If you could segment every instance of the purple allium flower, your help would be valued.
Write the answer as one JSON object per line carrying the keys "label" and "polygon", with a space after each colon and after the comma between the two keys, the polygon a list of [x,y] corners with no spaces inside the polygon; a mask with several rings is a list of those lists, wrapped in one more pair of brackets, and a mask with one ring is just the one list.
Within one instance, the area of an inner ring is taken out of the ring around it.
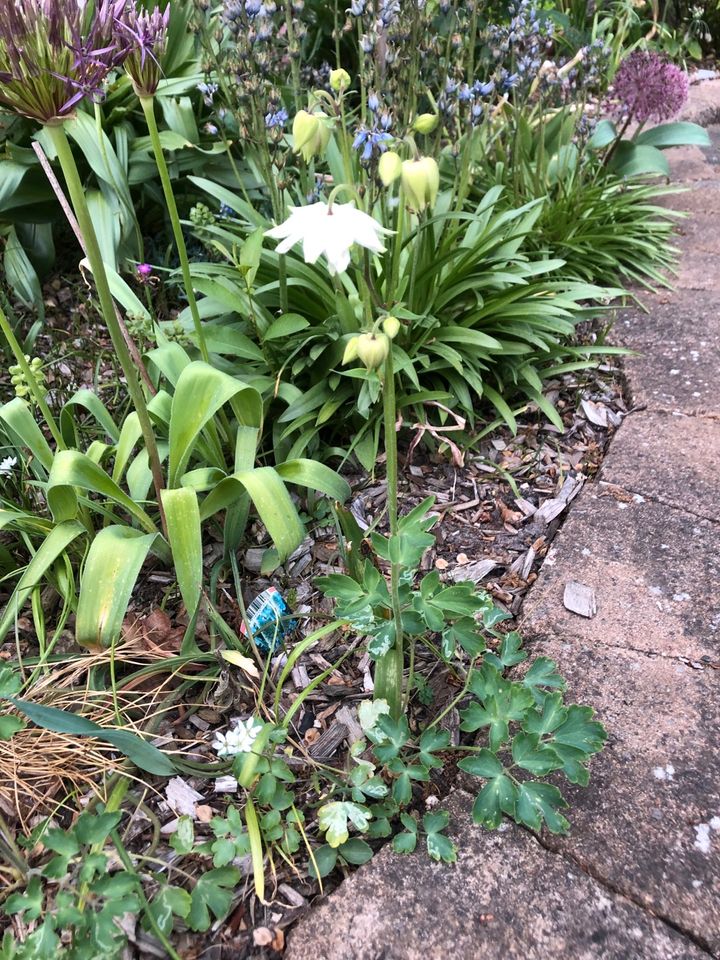
{"label": "purple allium flower", "polygon": [[618,101],[616,112],[621,115],[628,116],[641,123],[651,120],[664,121],[678,113],[688,99],[689,81],[687,73],[654,52],[635,51],[621,63],[614,80],[614,93]]}
{"label": "purple allium flower", "polygon": [[76,105],[86,96],[101,98],[108,73],[123,61],[126,53],[118,44],[114,36],[114,23],[126,0],[98,0],[92,5],[79,0],[8,0],[3,3],[0,18],[0,103],[20,114],[45,123],[57,122],[71,115]]}
{"label": "purple allium flower", "polygon": [[160,61],[165,49],[170,13],[170,3],[162,12],[158,6],[150,11],[131,3],[123,8],[122,15],[116,19],[116,35],[119,45],[126,51],[125,68],[132,82],[138,96],[153,96],[156,92],[162,73]]}
{"label": "purple allium flower", "polygon": [[153,268],[151,264],[147,263],[141,263],[136,265],[136,270],[139,279],[143,281],[147,280],[153,273]]}

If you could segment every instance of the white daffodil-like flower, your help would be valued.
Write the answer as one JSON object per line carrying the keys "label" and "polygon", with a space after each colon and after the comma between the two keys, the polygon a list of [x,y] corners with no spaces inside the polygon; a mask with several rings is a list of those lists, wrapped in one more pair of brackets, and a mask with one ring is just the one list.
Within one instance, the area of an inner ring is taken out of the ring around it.
{"label": "white daffodil-like flower", "polygon": [[255,719],[251,717],[244,721],[238,721],[237,725],[225,734],[216,733],[212,745],[215,750],[220,757],[233,756],[238,754],[251,752],[255,741],[262,728],[261,724],[256,724]]}
{"label": "white daffodil-like flower", "polygon": [[355,243],[375,253],[382,253],[385,249],[380,236],[392,232],[382,227],[374,218],[359,210],[351,203],[346,204],[318,202],[307,206],[292,208],[287,221],[265,232],[267,236],[283,241],[277,247],[277,253],[285,254],[298,243],[302,242],[305,262],[314,264],[324,253],[331,275],[344,272],[350,263],[350,249]]}
{"label": "white daffodil-like flower", "polygon": [[13,472],[14,467],[16,466],[18,461],[16,457],[9,456],[0,461],[0,476],[10,476]]}

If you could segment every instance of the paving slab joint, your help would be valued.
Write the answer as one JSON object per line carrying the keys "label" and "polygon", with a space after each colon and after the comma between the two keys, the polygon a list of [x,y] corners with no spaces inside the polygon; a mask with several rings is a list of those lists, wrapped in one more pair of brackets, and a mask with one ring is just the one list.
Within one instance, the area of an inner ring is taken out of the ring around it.
{"label": "paving slab joint", "polygon": [[585,862],[566,850],[554,845],[545,838],[528,830],[531,835],[540,847],[547,852],[560,857],[564,860],[573,864],[585,874],[613,895],[622,897],[632,903],[648,915],[655,918],[677,934],[689,941],[713,960],[718,960],[719,955],[715,953],[707,940],[695,931],[686,927],[660,912],[654,910],[630,891],[617,884],[609,878],[593,868],[591,864]]}
{"label": "paving slab joint", "polygon": [[600,479],[597,482],[597,487],[599,491],[611,488],[615,490],[621,491],[633,497],[639,497],[648,502],[653,503],[666,508],[671,511],[681,516],[686,516],[705,521],[714,525],[720,527],[720,521],[703,513],[685,507],[681,507],[666,500],[648,493],[642,490],[636,489],[626,484],[620,484],[613,482]]}

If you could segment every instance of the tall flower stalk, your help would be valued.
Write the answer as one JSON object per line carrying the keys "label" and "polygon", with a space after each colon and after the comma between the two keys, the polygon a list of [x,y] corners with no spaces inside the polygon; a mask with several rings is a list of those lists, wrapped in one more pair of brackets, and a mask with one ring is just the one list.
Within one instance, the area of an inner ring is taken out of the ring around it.
{"label": "tall flower stalk", "polygon": [[180,263],[185,290],[198,344],[203,360],[209,362],[209,353],[204,335],[196,298],[194,293],[187,250],[167,164],[164,154],[155,115],[155,97],[162,74],[161,61],[166,45],[170,8],[169,3],[162,12],[159,7],[149,11],[130,6],[126,7],[118,20],[116,29],[119,42],[129,46],[129,51],[124,61],[125,69],[131,80],[144,114],[169,216]]}
{"label": "tall flower stalk", "polygon": [[[117,22],[126,0],[98,0],[93,4],[44,0],[14,0],[3,5],[3,15],[0,19],[0,102],[15,112],[40,122],[53,145],[62,169],[96,287],[102,315],[124,374],[133,405],[137,413],[149,461],[158,502],[164,484],[159,454],[142,387],[117,315],[100,249],[73,154],[64,127],[65,121],[71,118],[78,103],[86,97],[100,98],[109,73],[123,61],[130,51],[117,38]],[[8,340],[8,333],[3,324],[2,331]]]}
{"label": "tall flower stalk", "polygon": [[161,503],[160,494],[164,486],[162,470],[154,432],[147,408],[143,390],[119,323],[99,245],[76,164],[63,124],[59,123],[48,123],[45,127],[55,149],[66,183],[72,206],[83,238],[88,261],[93,275],[103,318],[111,338],[112,344],[123,371],[132,402],[138,417],[148,457],[158,504]]}

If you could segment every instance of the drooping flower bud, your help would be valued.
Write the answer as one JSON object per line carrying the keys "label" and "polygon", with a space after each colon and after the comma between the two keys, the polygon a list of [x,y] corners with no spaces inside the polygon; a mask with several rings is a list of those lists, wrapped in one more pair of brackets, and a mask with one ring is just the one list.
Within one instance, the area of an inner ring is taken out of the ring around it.
{"label": "drooping flower bud", "polygon": [[351,78],[349,73],[345,70],[341,68],[330,71],[329,85],[334,92],[339,92],[343,91],[349,87],[351,83]]}
{"label": "drooping flower bud", "polygon": [[436,200],[439,188],[439,169],[435,159],[428,157],[424,157],[418,160],[407,160],[402,163],[402,185],[408,205],[414,212],[421,212],[428,206],[432,207]]}
{"label": "drooping flower bud", "polygon": [[387,358],[390,346],[386,334],[366,333],[358,337],[357,350],[357,355],[369,372],[381,366]]}
{"label": "drooping flower bud", "polygon": [[422,134],[430,134],[436,129],[439,119],[438,115],[427,113],[425,113],[418,116],[413,123],[413,129]]}
{"label": "drooping flower bud", "polygon": [[301,153],[306,163],[310,161],[314,156],[322,156],[327,146],[331,132],[321,117],[301,109],[295,116],[293,124],[294,152]]}
{"label": "drooping flower bud", "polygon": [[391,185],[402,173],[402,161],[399,155],[393,151],[387,151],[381,155],[378,165],[378,173],[383,184],[387,187]]}
{"label": "drooping flower bud", "polygon": [[383,322],[383,330],[390,340],[394,340],[399,332],[401,326],[399,320],[393,316],[387,316]]}
{"label": "drooping flower bud", "polygon": [[342,359],[342,364],[345,365],[352,362],[358,358],[358,348],[359,336],[355,336],[348,341]]}

